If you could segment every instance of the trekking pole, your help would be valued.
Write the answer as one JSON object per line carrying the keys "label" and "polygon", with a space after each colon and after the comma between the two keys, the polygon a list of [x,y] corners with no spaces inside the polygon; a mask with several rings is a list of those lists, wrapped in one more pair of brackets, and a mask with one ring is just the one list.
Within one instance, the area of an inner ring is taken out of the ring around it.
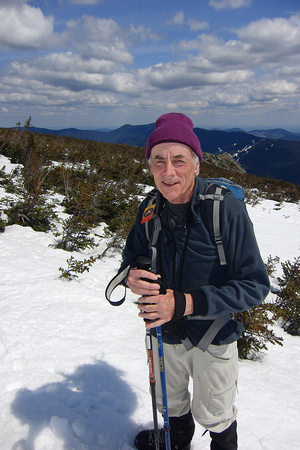
{"label": "trekking pole", "polygon": [[[163,402],[163,416],[164,422],[165,444],[166,450],[171,450],[170,435],[169,419],[168,415],[167,394],[166,386],[165,369],[164,361],[163,346],[162,333],[161,326],[157,326],[156,329],[158,344],[159,364]],[[153,359],[152,338],[151,332],[147,328],[146,332],[147,344],[149,366],[150,382],[152,399],[152,403],[153,409],[155,405],[155,412],[153,411],[154,426],[155,442],[156,449],[159,449],[159,441],[157,419],[156,399],[155,386],[155,380]],[[137,260],[137,268],[147,270],[151,270],[151,259],[147,257],[138,257]],[[166,291],[163,285],[160,283],[160,294],[165,294]],[[154,385],[151,384],[151,372],[153,371],[152,375],[154,380]],[[149,352],[148,343],[148,337],[149,339],[149,347],[152,349]],[[153,396],[155,399],[154,401]]]}
{"label": "trekking pole", "polygon": [[154,427],[155,450],[159,450],[159,439],[158,420],[157,416],[156,393],[156,383],[154,371],[153,349],[152,344],[152,337],[149,330],[147,330],[146,333],[147,351],[149,370],[150,389],[152,402],[153,421]]}
{"label": "trekking pole", "polygon": [[163,343],[162,337],[161,326],[156,328],[158,343],[159,358],[160,368],[161,383],[163,398],[163,410],[164,428],[165,436],[166,450],[171,450],[170,435],[169,418],[168,414],[167,395],[166,387],[165,370],[164,362]]}
{"label": "trekking pole", "polygon": [[[150,330],[146,328],[146,338],[147,352],[149,371],[150,390],[152,402],[152,407],[154,430],[155,450],[159,450],[159,438],[158,421],[157,415],[156,392],[156,382],[154,370],[153,348],[152,343],[152,336]],[[149,270],[151,263],[151,259],[144,257],[138,257],[137,260],[137,269]]]}

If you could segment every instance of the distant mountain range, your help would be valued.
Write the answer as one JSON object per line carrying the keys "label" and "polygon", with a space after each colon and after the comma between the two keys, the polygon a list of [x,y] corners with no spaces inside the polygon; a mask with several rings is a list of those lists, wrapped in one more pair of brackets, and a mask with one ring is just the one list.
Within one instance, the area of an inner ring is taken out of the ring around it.
{"label": "distant mountain range", "polygon": [[[300,133],[294,133],[281,129],[259,130],[254,130],[248,133],[239,129],[233,129],[225,131],[221,130],[208,130],[200,128],[195,128],[194,131],[201,143],[202,150],[207,153],[218,154],[226,152],[232,155],[236,161],[238,161],[245,170],[250,173],[287,181],[295,184],[300,185]],[[72,128],[57,130],[42,128],[30,127],[30,131],[47,134],[51,134],[108,143],[120,143],[134,146],[145,147],[149,134],[154,130],[155,124],[138,125],[135,126],[127,124],[117,129],[109,131],[87,130]]]}
{"label": "distant mountain range", "polygon": [[250,133],[260,137],[275,139],[297,140],[299,141],[300,139],[300,133],[294,133],[283,129],[277,128],[276,129],[262,130],[254,130],[250,132]]}

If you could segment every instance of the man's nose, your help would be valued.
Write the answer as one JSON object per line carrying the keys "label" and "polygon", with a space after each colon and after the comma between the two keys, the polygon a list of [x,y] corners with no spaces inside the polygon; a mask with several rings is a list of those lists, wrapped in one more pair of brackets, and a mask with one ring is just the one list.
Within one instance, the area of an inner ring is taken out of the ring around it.
{"label": "man's nose", "polygon": [[175,172],[174,167],[171,161],[166,161],[165,168],[165,175],[168,176],[173,176]]}

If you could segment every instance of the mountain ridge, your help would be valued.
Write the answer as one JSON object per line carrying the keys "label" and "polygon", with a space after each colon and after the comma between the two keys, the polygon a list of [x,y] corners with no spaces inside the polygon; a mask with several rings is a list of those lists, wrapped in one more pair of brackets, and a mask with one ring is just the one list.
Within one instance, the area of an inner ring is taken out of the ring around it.
{"label": "mountain ridge", "polygon": [[291,132],[287,130],[280,128],[274,128],[276,129],[258,130],[253,130],[249,132],[259,137],[262,137],[275,139],[296,140],[300,140],[300,133],[296,132]]}
{"label": "mountain ridge", "polygon": [[[284,180],[295,184],[300,185],[300,133],[297,140],[297,133],[293,133],[283,129],[265,130],[257,130],[255,134],[237,129],[231,131],[215,130],[209,130],[196,127],[194,131],[200,141],[203,152],[214,154],[229,153],[246,171],[255,175],[260,175]],[[145,147],[149,135],[155,128],[155,123],[141,125],[134,125],[126,124],[114,130],[108,131],[84,130],[73,128],[66,128],[59,130],[53,130],[45,128],[30,127],[29,131],[95,141],[108,143],[123,144],[140,147]],[[270,138],[269,135],[278,136],[279,134],[284,135],[285,139],[276,137]],[[289,140],[286,136],[290,136]]]}

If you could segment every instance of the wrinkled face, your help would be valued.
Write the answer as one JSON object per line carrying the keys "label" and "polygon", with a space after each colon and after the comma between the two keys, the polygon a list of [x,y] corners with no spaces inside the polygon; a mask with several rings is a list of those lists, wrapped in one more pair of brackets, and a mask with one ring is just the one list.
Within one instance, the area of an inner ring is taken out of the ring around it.
{"label": "wrinkled face", "polygon": [[165,198],[171,203],[176,204],[187,203],[192,197],[195,181],[195,176],[199,170],[199,163],[195,163],[193,152],[189,147],[183,144],[174,142],[168,142],[164,143],[161,143],[153,147],[151,151],[150,164],[150,169],[155,181],[156,186]]}

